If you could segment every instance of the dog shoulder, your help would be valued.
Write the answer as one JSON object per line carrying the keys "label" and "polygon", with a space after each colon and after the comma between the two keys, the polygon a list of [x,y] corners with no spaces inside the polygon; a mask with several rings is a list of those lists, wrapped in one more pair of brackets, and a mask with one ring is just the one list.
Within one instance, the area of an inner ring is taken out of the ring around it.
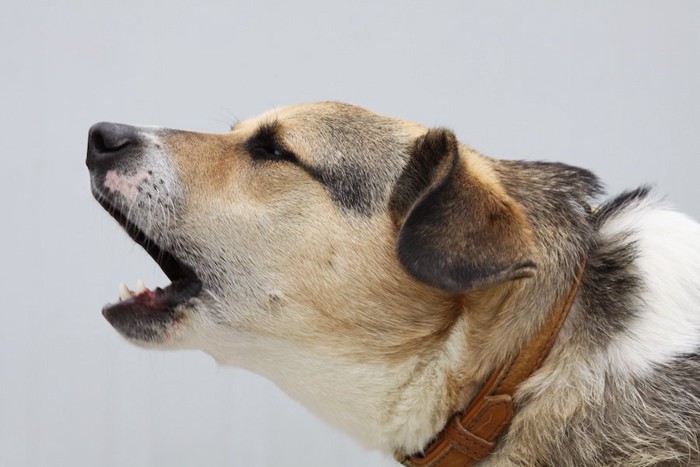
{"label": "dog shoulder", "polygon": [[509,430],[508,443],[494,456],[492,465],[651,465],[666,461],[673,465],[696,465],[700,458],[698,447],[700,427],[700,323],[700,225],[687,216],[672,210],[647,189],[643,188],[621,195],[592,210],[597,236],[565,338],[542,369],[520,388],[518,399],[522,405]]}
{"label": "dog shoulder", "polygon": [[609,360],[627,371],[642,374],[656,365],[664,364],[680,356],[697,352],[700,347],[700,244],[700,225],[689,217],[670,208],[646,188],[622,194],[599,208],[598,217],[601,241],[611,243],[623,242],[634,249],[634,259],[631,266],[638,278],[637,302],[628,324],[610,343],[608,350]]}

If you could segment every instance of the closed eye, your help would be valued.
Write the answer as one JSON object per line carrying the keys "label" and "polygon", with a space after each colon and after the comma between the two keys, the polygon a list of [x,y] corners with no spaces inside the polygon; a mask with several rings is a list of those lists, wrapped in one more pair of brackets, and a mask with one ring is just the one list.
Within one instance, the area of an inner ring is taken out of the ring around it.
{"label": "closed eye", "polygon": [[261,125],[258,130],[245,144],[246,147],[253,160],[260,161],[279,162],[283,161],[295,163],[299,162],[298,158],[291,152],[284,148],[283,144],[280,143],[280,125],[277,121],[265,123]]}
{"label": "closed eye", "polygon": [[297,157],[291,152],[275,145],[251,145],[248,150],[252,158],[259,161],[269,161],[274,162],[285,161],[294,163],[298,163]]}

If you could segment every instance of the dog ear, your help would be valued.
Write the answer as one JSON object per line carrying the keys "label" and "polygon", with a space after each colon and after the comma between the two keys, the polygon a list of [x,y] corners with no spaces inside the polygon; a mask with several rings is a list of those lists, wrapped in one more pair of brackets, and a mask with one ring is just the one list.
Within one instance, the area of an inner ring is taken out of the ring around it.
{"label": "dog ear", "polygon": [[531,232],[527,221],[515,202],[508,198],[499,187],[469,171],[465,157],[460,159],[458,143],[452,131],[434,128],[416,141],[410,160],[396,184],[389,207],[393,218],[400,226],[397,243],[398,260],[412,276],[424,283],[450,293],[462,293],[518,278],[530,276],[535,265],[531,259]]}

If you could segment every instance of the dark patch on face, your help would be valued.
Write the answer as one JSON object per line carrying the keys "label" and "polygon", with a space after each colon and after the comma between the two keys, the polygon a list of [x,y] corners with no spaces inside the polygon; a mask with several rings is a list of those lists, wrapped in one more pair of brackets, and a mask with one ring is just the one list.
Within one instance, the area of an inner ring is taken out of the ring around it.
{"label": "dark patch on face", "polygon": [[322,184],[334,202],[342,208],[367,216],[371,214],[374,205],[370,190],[368,188],[368,180],[371,175],[365,172],[361,167],[345,162],[341,167],[335,168],[330,167],[322,168],[306,166],[302,166],[312,177]]}
{"label": "dark patch on face", "polygon": [[244,143],[245,148],[255,162],[281,162],[285,161],[300,165],[299,161],[295,154],[285,147],[280,137],[280,124],[276,121],[262,124],[258,129],[257,132]]}
{"label": "dark patch on face", "polygon": [[[311,165],[302,161],[290,150],[285,146],[282,136],[282,125],[278,120],[262,124],[253,136],[244,143],[245,148],[255,162],[290,162],[302,169],[315,180],[322,184],[324,188],[334,202],[341,207],[365,215],[370,215],[373,204],[372,191],[369,187],[371,180],[371,174],[361,166],[343,158],[333,166]],[[347,134],[338,134],[337,129],[328,136],[337,139],[347,138]]]}
{"label": "dark patch on face", "polygon": [[394,165],[401,160],[406,151],[404,144],[396,134],[396,123],[380,116],[368,113],[352,107],[335,108],[333,113],[316,116],[314,123],[320,141],[326,145],[317,148],[320,157],[318,163],[304,168],[308,173],[322,184],[334,202],[341,208],[367,217],[385,206],[381,201],[384,191],[384,187],[391,182],[395,172]]}

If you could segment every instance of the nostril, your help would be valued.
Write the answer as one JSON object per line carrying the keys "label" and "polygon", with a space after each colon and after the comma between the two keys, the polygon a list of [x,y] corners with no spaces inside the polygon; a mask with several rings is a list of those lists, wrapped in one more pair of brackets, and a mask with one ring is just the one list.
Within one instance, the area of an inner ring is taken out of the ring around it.
{"label": "nostril", "polygon": [[139,135],[138,128],[126,125],[102,122],[94,125],[90,129],[88,139],[88,148],[87,163],[90,168],[101,166],[110,165],[120,156],[126,155],[126,149],[132,146],[137,146],[139,142]]}
{"label": "nostril", "polygon": [[105,153],[115,152],[124,148],[130,144],[136,141],[137,135],[135,128],[125,125],[106,123],[98,123],[91,128],[90,135],[90,142],[96,152]]}
{"label": "nostril", "polygon": [[113,137],[105,136],[105,134],[101,132],[95,132],[93,136],[93,143],[95,150],[102,153],[119,151],[130,144],[129,140],[125,139],[120,140]]}

